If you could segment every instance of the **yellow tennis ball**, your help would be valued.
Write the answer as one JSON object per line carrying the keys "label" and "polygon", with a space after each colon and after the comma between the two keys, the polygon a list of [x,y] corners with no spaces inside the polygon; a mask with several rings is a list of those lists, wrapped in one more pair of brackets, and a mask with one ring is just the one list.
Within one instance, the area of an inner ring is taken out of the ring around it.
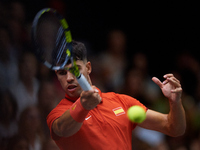
{"label": "yellow tennis ball", "polygon": [[128,109],[127,114],[128,117],[131,122],[140,123],[142,123],[146,118],[146,114],[145,109],[140,106],[136,105],[135,105],[133,106],[132,106]]}

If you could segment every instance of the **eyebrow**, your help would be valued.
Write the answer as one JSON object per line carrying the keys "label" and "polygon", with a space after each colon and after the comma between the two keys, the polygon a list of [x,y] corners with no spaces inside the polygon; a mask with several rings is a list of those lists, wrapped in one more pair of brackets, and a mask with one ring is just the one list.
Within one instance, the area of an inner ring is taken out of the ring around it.
{"label": "eyebrow", "polygon": [[[72,68],[72,66],[70,67],[65,66],[63,69],[56,70],[58,71],[65,70],[70,70],[68,69]],[[77,64],[75,65],[79,68],[82,68],[82,66]]]}
{"label": "eyebrow", "polygon": [[81,65],[78,65],[76,66],[81,68]]}

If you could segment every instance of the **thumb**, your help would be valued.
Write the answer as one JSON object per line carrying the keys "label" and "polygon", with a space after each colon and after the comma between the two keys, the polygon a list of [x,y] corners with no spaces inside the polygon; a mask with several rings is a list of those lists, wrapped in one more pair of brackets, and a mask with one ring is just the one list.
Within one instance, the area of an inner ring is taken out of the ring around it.
{"label": "thumb", "polygon": [[154,77],[153,76],[152,81],[157,84],[161,89],[163,85],[162,83],[158,78]]}

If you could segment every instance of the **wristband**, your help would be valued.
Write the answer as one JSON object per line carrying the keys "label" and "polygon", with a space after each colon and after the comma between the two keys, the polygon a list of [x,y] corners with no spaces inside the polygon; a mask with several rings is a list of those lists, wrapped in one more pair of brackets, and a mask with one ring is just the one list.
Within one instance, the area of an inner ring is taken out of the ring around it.
{"label": "wristband", "polygon": [[74,103],[70,108],[70,114],[73,119],[78,122],[81,123],[85,120],[85,118],[89,112],[89,110],[87,110],[84,108],[83,107],[81,103],[80,98],[75,102]]}

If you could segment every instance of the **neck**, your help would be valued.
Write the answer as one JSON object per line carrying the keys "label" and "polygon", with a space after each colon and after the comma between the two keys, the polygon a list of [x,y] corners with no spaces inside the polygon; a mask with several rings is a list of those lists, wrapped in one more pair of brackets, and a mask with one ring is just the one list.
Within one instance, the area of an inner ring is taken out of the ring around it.
{"label": "neck", "polygon": [[65,93],[65,98],[70,101],[73,102],[74,102],[79,98],[74,98],[70,97],[66,94]]}

